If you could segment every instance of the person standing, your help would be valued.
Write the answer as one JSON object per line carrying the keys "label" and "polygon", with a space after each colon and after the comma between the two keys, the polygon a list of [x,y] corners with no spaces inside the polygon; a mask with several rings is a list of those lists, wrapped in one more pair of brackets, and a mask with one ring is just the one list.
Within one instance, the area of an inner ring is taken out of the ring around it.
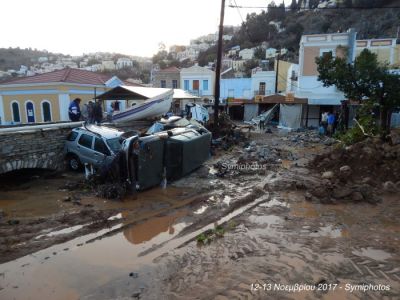
{"label": "person standing", "polygon": [[102,122],[103,116],[102,107],[100,102],[98,101],[96,101],[94,105],[94,120],[97,125],[98,125]]}
{"label": "person standing", "polygon": [[80,98],[76,98],[70,103],[68,111],[70,121],[75,122],[80,120],[81,116],[80,104],[81,100]]}
{"label": "person standing", "polygon": [[321,118],[321,125],[323,126],[325,133],[327,133],[328,119],[328,111],[327,113],[326,111],[322,113]]}
{"label": "person standing", "polygon": [[332,136],[334,132],[335,116],[332,112],[329,112],[327,120],[327,130],[328,136]]}
{"label": "person standing", "polygon": [[88,122],[91,124],[95,123],[94,122],[94,105],[93,101],[89,101],[87,109],[88,109]]}
{"label": "person standing", "polygon": [[262,114],[260,118],[260,131],[265,129],[265,126],[266,118],[264,114]]}

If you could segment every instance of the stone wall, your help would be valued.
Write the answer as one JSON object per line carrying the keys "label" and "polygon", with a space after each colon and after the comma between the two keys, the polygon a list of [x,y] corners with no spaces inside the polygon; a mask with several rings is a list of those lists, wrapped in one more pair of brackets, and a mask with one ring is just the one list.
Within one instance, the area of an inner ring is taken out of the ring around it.
{"label": "stone wall", "polygon": [[0,174],[20,169],[33,168],[42,168],[47,169],[60,170],[64,168],[64,159],[63,150],[66,138],[71,129],[72,128],[41,128],[43,129],[33,130],[28,129],[15,132],[0,132]]}

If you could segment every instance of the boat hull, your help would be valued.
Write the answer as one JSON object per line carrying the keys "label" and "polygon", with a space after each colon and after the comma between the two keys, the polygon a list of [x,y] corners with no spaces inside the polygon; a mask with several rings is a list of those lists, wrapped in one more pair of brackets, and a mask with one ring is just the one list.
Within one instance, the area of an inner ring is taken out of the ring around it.
{"label": "boat hull", "polygon": [[151,118],[158,117],[166,113],[170,110],[173,94],[173,90],[172,90],[156,96],[145,101],[141,104],[132,107],[120,112],[113,114],[112,118],[114,122],[126,122],[147,119]]}

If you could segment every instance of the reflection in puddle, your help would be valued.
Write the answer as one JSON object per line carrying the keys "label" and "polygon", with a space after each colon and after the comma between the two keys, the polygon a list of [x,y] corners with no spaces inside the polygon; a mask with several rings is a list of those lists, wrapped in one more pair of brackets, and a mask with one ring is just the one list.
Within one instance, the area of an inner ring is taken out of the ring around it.
{"label": "reflection in puddle", "polygon": [[[174,214],[160,217],[152,218],[143,222],[129,227],[124,230],[123,233],[126,239],[133,244],[140,244],[151,240],[155,243],[159,243],[164,241],[172,235],[176,234],[188,225],[182,222],[182,223],[175,224],[176,221],[187,214],[187,211],[182,210]],[[122,213],[125,219],[127,216],[123,213]]]}
{"label": "reflection in puddle", "polygon": [[361,250],[356,250],[352,251],[353,254],[359,256],[367,257],[373,259],[373,260],[382,261],[387,259],[391,257],[391,254],[388,253],[382,250],[376,249],[374,249],[369,247],[367,248],[361,248]]}
{"label": "reflection in puddle", "polygon": [[295,202],[291,204],[291,214],[296,217],[315,218],[319,217],[320,215],[313,203],[304,201],[300,201],[302,202]]}

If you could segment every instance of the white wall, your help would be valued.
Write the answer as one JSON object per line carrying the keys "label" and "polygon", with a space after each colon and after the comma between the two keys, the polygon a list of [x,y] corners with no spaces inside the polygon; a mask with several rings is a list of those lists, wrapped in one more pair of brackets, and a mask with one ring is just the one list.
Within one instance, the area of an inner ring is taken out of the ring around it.
{"label": "white wall", "polygon": [[70,100],[69,94],[59,94],[59,101],[60,117],[60,121],[69,121],[68,108],[69,108]]}
{"label": "white wall", "polygon": [[264,82],[266,83],[265,92],[266,95],[273,94],[275,93],[275,72],[273,71],[260,71],[252,75],[252,85],[251,83],[252,91],[252,96],[254,96],[254,92],[259,90],[259,88],[260,82]]}

